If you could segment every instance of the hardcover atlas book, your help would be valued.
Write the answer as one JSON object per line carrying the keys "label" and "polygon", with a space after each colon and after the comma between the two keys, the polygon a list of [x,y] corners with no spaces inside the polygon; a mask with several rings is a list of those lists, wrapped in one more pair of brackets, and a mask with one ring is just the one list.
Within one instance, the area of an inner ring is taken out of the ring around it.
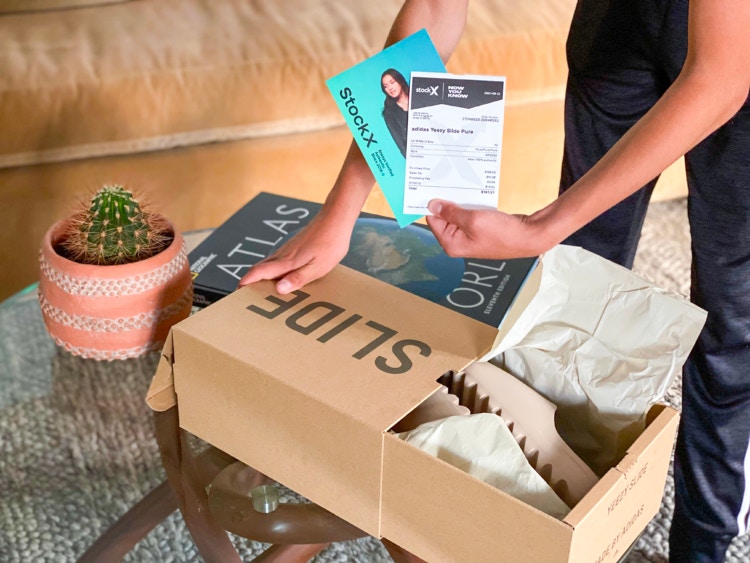
{"label": "hardcover atlas book", "polygon": [[[493,326],[499,326],[518,292],[537,263],[537,258],[502,260],[488,260],[453,258],[445,253],[428,227],[417,223],[401,228],[395,219],[361,212],[354,229],[349,250],[342,264],[389,284]],[[189,256],[195,286],[194,301],[195,306],[207,306],[235,290],[238,282],[250,267],[271,254],[308,223],[321,207],[318,203],[262,192],[246,204],[206,238]]]}

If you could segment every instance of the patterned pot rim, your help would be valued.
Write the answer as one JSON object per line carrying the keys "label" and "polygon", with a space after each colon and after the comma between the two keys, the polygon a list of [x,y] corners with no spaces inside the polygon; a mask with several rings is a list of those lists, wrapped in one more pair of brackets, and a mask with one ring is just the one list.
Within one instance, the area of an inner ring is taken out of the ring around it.
{"label": "patterned pot rim", "polygon": [[109,265],[81,264],[66,258],[56,252],[55,246],[60,240],[68,220],[64,219],[54,224],[45,234],[39,253],[40,275],[40,285],[42,289],[47,281],[69,294],[79,296],[117,296],[141,294],[161,285],[182,270],[188,262],[185,242],[180,232],[176,231],[172,223],[167,221],[174,236],[171,244],[161,252],[146,259],[125,264]]}

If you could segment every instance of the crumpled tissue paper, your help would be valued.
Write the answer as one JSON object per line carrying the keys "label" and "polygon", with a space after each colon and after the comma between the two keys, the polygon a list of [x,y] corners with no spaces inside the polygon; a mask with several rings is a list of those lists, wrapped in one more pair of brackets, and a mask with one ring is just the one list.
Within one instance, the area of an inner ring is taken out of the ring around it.
{"label": "crumpled tissue paper", "polygon": [[490,412],[463,416],[454,416],[425,423],[413,430],[398,434],[401,439],[490,485],[552,516],[562,519],[571,510],[529,463],[517,442],[501,417]]}
{"label": "crumpled tissue paper", "polygon": [[662,399],[682,367],[704,324],[707,313],[683,297],[658,288],[630,271],[579,247],[560,245],[545,254],[541,259],[542,274],[540,288],[508,333],[493,351],[491,361],[522,380],[558,406],[556,422],[558,431],[574,451],[600,475],[621,459],[629,446],[645,427],[645,416],[650,406]]}

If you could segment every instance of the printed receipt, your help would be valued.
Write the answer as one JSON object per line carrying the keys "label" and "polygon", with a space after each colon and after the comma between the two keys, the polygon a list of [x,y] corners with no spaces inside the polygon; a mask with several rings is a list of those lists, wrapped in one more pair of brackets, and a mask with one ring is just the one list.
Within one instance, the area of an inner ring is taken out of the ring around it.
{"label": "printed receipt", "polygon": [[464,206],[497,208],[504,110],[505,77],[456,75],[441,73],[412,72],[411,76],[406,156],[406,174],[403,213],[428,215],[427,203],[434,198],[449,200]]}

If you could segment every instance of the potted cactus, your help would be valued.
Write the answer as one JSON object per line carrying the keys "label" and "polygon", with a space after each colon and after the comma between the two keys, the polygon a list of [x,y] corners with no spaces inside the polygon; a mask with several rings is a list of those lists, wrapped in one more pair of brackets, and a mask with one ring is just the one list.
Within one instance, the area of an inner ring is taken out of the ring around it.
{"label": "potted cactus", "polygon": [[105,185],[69,216],[53,225],[45,234],[40,251],[39,301],[46,327],[56,343],[75,355],[101,360],[110,360],[136,357],[161,348],[172,325],[188,316],[192,306],[192,283],[184,240],[167,219],[151,211],[130,191],[119,185]]}

